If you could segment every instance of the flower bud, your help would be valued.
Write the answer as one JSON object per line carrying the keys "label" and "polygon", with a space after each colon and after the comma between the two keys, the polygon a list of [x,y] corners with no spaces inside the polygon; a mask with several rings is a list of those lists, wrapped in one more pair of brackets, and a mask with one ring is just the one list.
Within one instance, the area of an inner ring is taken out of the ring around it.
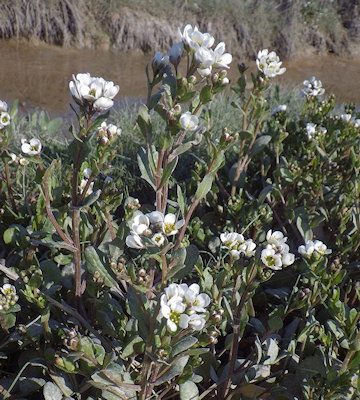
{"label": "flower bud", "polygon": [[146,276],[146,270],[143,268],[141,268],[138,273],[140,274],[138,275],[143,277]]}
{"label": "flower bud", "polygon": [[210,344],[215,345],[218,343],[218,339],[216,337],[212,336],[209,337]]}
{"label": "flower bud", "polygon": [[168,57],[171,64],[172,63],[175,67],[176,69],[179,64],[184,50],[183,42],[178,42],[180,43],[175,43],[171,48],[168,53]]}
{"label": "flower bud", "polygon": [[189,75],[188,81],[189,83],[194,84],[198,81],[197,80],[196,76],[192,75],[190,77]]}

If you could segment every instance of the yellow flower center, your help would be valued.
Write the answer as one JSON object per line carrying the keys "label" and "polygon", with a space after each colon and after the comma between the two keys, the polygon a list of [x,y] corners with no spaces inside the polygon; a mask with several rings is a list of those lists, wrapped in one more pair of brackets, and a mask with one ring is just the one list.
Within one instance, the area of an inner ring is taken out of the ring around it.
{"label": "yellow flower center", "polygon": [[164,225],[164,231],[166,234],[170,234],[172,232],[177,230],[176,225],[173,223],[167,223],[165,224]]}

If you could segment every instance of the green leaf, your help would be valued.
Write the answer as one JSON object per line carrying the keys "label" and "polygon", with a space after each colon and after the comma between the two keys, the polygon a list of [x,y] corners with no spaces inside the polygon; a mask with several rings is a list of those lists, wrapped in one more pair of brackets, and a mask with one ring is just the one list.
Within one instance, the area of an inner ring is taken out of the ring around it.
{"label": "green leaf", "polygon": [[283,327],[283,319],[278,316],[273,316],[275,317],[270,318],[268,323],[271,330],[273,331],[277,331]]}
{"label": "green leaf", "polygon": [[136,336],[126,345],[122,351],[121,357],[124,359],[126,358],[135,356],[143,352],[145,344],[143,340],[140,336]]}
{"label": "green leaf", "polygon": [[253,133],[247,130],[243,130],[239,132],[239,139],[242,140],[247,140],[253,138]]}
{"label": "green leaf", "polygon": [[85,257],[87,264],[87,268],[89,272],[93,273],[98,272],[104,280],[105,285],[116,290],[118,293],[122,294],[114,274],[110,268],[105,267],[101,261],[98,253],[94,247],[90,246],[85,249]]}
{"label": "green leaf", "polygon": [[101,193],[101,190],[96,190],[96,191],[92,193],[86,197],[85,198],[82,205],[81,204],[80,208],[87,207],[91,205],[96,202],[99,198]]}
{"label": "green leaf", "polygon": [[204,86],[200,93],[200,101],[203,105],[204,104],[208,103],[211,99],[211,88],[208,84],[207,86]]}
{"label": "green leaf", "polygon": [[189,359],[189,355],[185,355],[187,356],[182,357],[175,362],[160,378],[155,381],[155,386],[159,385],[172,380],[174,378],[182,373]]}
{"label": "green leaf", "polygon": [[182,192],[181,188],[178,184],[177,187],[177,202],[182,215],[184,218],[185,212],[185,199]]}
{"label": "green leaf", "polygon": [[306,215],[299,215],[296,220],[296,224],[299,231],[305,242],[309,240],[312,240],[313,234],[311,228],[307,219]]}
{"label": "green leaf", "polygon": [[147,300],[143,293],[137,292],[136,289],[129,285],[128,290],[128,303],[130,310],[132,316],[138,320],[139,326],[139,332],[141,337],[145,340],[147,339],[149,328],[149,318],[147,314]]}
{"label": "green leaf", "polygon": [[269,185],[264,188],[263,188],[258,197],[258,200],[259,204],[262,204],[268,195],[274,189],[273,185]]}
{"label": "green leaf", "polygon": [[163,172],[160,183],[160,188],[166,183],[172,174],[176,167],[178,161],[178,157],[176,157],[168,164]]}
{"label": "green leaf", "polygon": [[146,151],[143,147],[139,151],[137,158],[139,167],[141,173],[141,177],[150,184],[153,189],[156,190],[155,180],[154,179],[149,163]]}
{"label": "green leaf", "polygon": [[180,391],[180,400],[197,400],[199,397],[199,391],[197,386],[194,382],[190,381],[188,381],[179,385]]}
{"label": "green leaf", "polygon": [[201,183],[199,184],[195,194],[195,199],[197,199],[199,200],[205,197],[210,190],[214,179],[214,176],[210,174],[206,174]]}
{"label": "green leaf", "polygon": [[264,149],[271,140],[272,139],[270,135],[263,135],[256,139],[252,149],[250,157],[252,157],[264,150]]}
{"label": "green leaf", "polygon": [[61,400],[63,399],[63,395],[61,391],[58,387],[58,386],[51,382],[47,382],[44,386],[43,389],[43,393],[45,400]]}
{"label": "green leaf", "polygon": [[198,340],[198,339],[193,336],[189,336],[182,338],[174,344],[172,350],[171,354],[173,357],[185,351],[190,348],[199,341]]}

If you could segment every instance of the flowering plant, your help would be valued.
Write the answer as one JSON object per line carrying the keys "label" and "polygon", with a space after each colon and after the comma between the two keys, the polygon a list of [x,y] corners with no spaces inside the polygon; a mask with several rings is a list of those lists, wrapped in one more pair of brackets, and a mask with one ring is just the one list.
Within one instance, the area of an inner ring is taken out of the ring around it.
{"label": "flowering plant", "polygon": [[[318,80],[310,83],[319,94],[304,96],[301,111],[294,113],[292,104],[285,104],[278,89],[271,93],[272,80],[286,71],[275,52],[262,49],[257,58],[258,73],[252,76],[251,89],[247,88],[246,65],[239,65],[240,76],[229,103],[224,95],[227,113],[216,113],[218,95],[229,83],[227,72],[233,58],[211,34],[187,24],[167,54],[157,52],[147,69],[147,102],[138,106],[136,122],[108,116],[120,87],[113,82],[84,73],[75,74],[69,84],[77,125],[69,127],[73,142],[57,147],[45,135],[57,134],[63,121],[42,115],[24,119],[30,136],[20,144],[15,132],[23,131],[24,121],[5,103],[0,101],[2,151],[0,227],[2,251],[0,262],[0,355],[4,362],[0,385],[4,399],[23,398],[106,400],[139,399],[207,399],[264,398],[270,393],[274,399],[292,398],[319,399],[357,399],[359,363],[358,260],[359,236],[358,179],[360,168],[358,114],[353,106],[346,107],[342,118],[334,113],[334,96],[320,101]],[[235,123],[222,126],[230,113]]]}

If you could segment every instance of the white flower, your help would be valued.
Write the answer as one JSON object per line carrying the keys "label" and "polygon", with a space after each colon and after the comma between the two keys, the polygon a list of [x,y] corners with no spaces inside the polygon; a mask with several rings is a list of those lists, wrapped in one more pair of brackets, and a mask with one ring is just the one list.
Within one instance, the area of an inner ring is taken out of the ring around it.
{"label": "white flower", "polygon": [[322,82],[319,80],[317,80],[314,76],[309,79],[310,80],[306,80],[302,83],[305,87],[302,92],[304,95],[311,96],[319,96],[323,94],[324,94],[325,90],[322,86]]}
{"label": "white flower", "polygon": [[193,131],[197,129],[198,127],[199,121],[198,117],[192,114],[191,112],[187,111],[181,115],[179,120],[181,127],[185,130]]}
{"label": "white flower", "polygon": [[214,52],[214,60],[213,67],[216,68],[229,68],[229,65],[232,61],[232,55],[229,53],[225,53],[225,42],[221,42],[215,47]]}
{"label": "white flower", "polygon": [[139,235],[135,234],[131,235],[128,235],[126,238],[126,245],[131,248],[141,249],[146,247],[145,246],[142,241]]}
{"label": "white flower", "polygon": [[29,160],[28,160],[25,158],[20,158],[19,160],[19,164],[23,166],[25,166],[29,164]]}
{"label": "white flower", "polygon": [[42,145],[39,139],[32,138],[29,142],[22,140],[22,144],[21,149],[23,153],[31,156],[40,154],[41,153]]}
{"label": "white flower", "polygon": [[0,99],[0,112],[7,112],[8,110],[8,106],[6,102],[5,101],[1,101]]}
{"label": "white flower", "polygon": [[85,168],[83,171],[84,178],[89,179],[92,173],[92,172],[91,168]]}
{"label": "white flower", "polygon": [[327,247],[323,242],[319,240],[315,240],[314,243],[314,248],[317,253],[321,255],[325,255],[333,253],[331,249],[327,249]]}
{"label": "white flower", "polygon": [[190,316],[186,314],[181,314],[179,323],[179,327],[183,329],[189,328],[195,330],[199,331],[203,329],[205,325],[206,321],[203,315],[195,314],[190,315]]}
{"label": "white flower", "polygon": [[313,255],[317,254],[321,256],[331,254],[332,250],[331,249],[327,249],[327,247],[323,242],[319,240],[314,240],[316,241],[308,241],[304,244],[306,245],[301,245],[298,247],[298,251],[303,257],[308,258],[312,257]]}
{"label": "white flower", "polygon": [[11,164],[17,161],[17,155],[13,153],[9,153],[10,158],[11,158],[8,162],[8,164]]}
{"label": "white flower", "polygon": [[275,253],[275,250],[272,248],[266,248],[262,250],[261,255],[261,259],[264,264],[268,267],[273,270],[281,270],[282,264],[283,266],[282,262],[281,255]]}
{"label": "white flower", "polygon": [[4,284],[0,290],[3,295],[7,296],[12,295],[16,295],[16,290],[15,286],[14,286],[10,284]]}
{"label": "white flower", "polygon": [[237,249],[239,243],[243,243],[245,240],[243,235],[235,232],[230,232],[232,233],[223,233],[220,235],[220,239],[223,244],[222,248],[231,249]]}
{"label": "white flower", "polygon": [[[88,179],[82,179],[80,183],[79,187],[82,193],[84,191],[86,184],[87,186]],[[93,193],[93,190],[94,182],[91,182],[88,189],[87,188],[87,193],[85,194],[89,195]]]}
{"label": "white flower", "polygon": [[98,134],[103,144],[107,144],[110,141],[121,135],[122,130],[115,125],[111,124],[107,125],[107,123],[103,122],[98,129]]}
{"label": "white flower", "polygon": [[313,123],[312,124],[311,122],[306,124],[306,129],[308,138],[311,139],[314,135],[315,137],[316,131],[316,127],[317,125]]}
{"label": "white flower", "polygon": [[264,49],[259,51],[257,57],[256,63],[259,69],[266,77],[270,78],[283,74],[287,68],[281,67],[282,63],[279,58],[274,51],[269,53],[268,49]]}
{"label": "white flower", "polygon": [[166,215],[165,215],[162,226],[162,230],[165,235],[168,236],[175,235],[178,231],[184,224],[185,222],[183,219],[178,221],[176,221],[176,215],[171,213],[170,213]]}
{"label": "white flower", "polygon": [[91,77],[89,73],[78,73],[77,76],[73,75],[73,81],[70,81],[69,86],[71,94],[76,102],[81,105],[92,105],[93,109],[97,111],[105,111],[113,106],[113,99],[119,91],[119,86],[114,84],[112,81],[106,81],[102,78],[95,77]]}
{"label": "white flower", "polygon": [[276,231],[272,232],[272,230],[269,230],[266,235],[266,239],[268,243],[276,246],[277,247],[284,245],[287,240],[287,237],[284,237],[283,233],[279,231]]}
{"label": "white flower", "polygon": [[136,214],[133,220],[133,223],[131,227],[132,232],[138,235],[144,235],[148,233],[149,229],[150,222],[148,217],[140,212]]}
{"label": "white flower", "polygon": [[282,266],[288,266],[293,264],[295,260],[295,255],[293,253],[287,252],[281,255]]}
{"label": "white flower", "polygon": [[162,233],[158,232],[151,238],[151,240],[157,247],[161,247],[164,244],[165,238]]}
{"label": "white flower", "polygon": [[6,112],[1,112],[0,115],[0,129],[3,129],[4,127],[9,125],[11,121],[10,115]]}
{"label": "white flower", "polygon": [[352,117],[352,115],[350,114],[341,114],[340,117],[341,119],[347,122],[351,122],[350,121]]}
{"label": "white flower", "polygon": [[204,69],[211,68],[215,61],[215,56],[214,51],[205,47],[199,47],[196,51],[194,56],[198,64],[199,68]]}
{"label": "white flower", "polygon": [[307,257],[311,257],[315,249],[314,246],[314,242],[312,241],[308,241],[304,244],[306,245],[300,245],[298,248],[298,252],[303,256],[309,258]]}
{"label": "white flower", "polygon": [[287,105],[284,104],[282,105],[277,106],[274,110],[273,108],[272,115],[274,115],[281,112],[286,112],[287,108]]}
{"label": "white flower", "polygon": [[194,29],[191,24],[187,24],[184,28],[183,32],[178,28],[179,35],[182,41],[185,46],[195,52],[199,47],[211,48],[214,43],[215,39],[208,33],[201,33],[195,25]]}

